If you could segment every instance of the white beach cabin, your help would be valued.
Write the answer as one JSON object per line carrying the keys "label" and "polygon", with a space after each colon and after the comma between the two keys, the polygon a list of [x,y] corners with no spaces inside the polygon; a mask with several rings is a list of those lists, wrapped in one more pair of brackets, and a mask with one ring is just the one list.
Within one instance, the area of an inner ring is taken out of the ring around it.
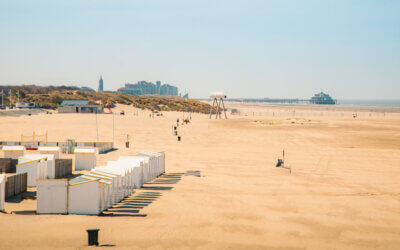
{"label": "white beach cabin", "polygon": [[134,178],[133,171],[133,165],[128,163],[129,162],[114,161],[111,161],[107,162],[107,164],[108,168],[109,166],[111,170],[118,171],[117,173],[121,176],[122,180],[122,186],[124,187],[123,192],[123,196],[125,197],[134,192],[134,187],[133,176]]}
{"label": "white beach cabin", "polygon": [[101,183],[109,184],[107,185],[102,185],[103,190],[102,191],[102,199],[101,199],[103,204],[101,209],[102,211],[112,206],[113,205],[112,200],[112,195],[113,195],[112,191],[113,191],[112,187],[113,177],[109,177],[95,173],[91,172],[89,172],[82,176],[80,176],[81,178],[94,179],[92,178],[97,179],[102,181]]}
{"label": "white beach cabin", "polygon": [[[117,162],[127,162],[124,164],[127,164],[133,166],[133,174],[134,188],[141,188],[144,182],[143,177],[143,173],[144,159],[138,158],[136,158],[132,156],[120,156]],[[111,162],[106,163],[110,166],[112,166],[117,163]]]}
{"label": "white beach cabin", "polygon": [[46,159],[47,165],[45,171],[45,176],[40,176],[43,178],[54,179],[55,177],[55,156],[52,154],[27,154],[23,156],[18,158],[18,162],[21,163],[42,159]]}
{"label": "white beach cabin", "polygon": [[164,173],[165,173],[165,153],[163,152],[159,152],[145,151],[143,152],[142,152],[138,155],[146,155],[151,157],[156,159],[153,159],[154,162],[155,160],[155,165],[153,166],[152,173],[152,177],[155,178]]}
{"label": "white beach cabin", "polygon": [[94,170],[94,172],[99,173],[107,173],[107,174],[116,176],[116,179],[114,189],[114,196],[113,198],[114,204],[120,201],[124,198],[124,177],[120,170],[117,169],[109,166],[99,166],[101,167],[96,167]]}
{"label": "white beach cabin", "polygon": [[18,159],[18,157],[23,156],[25,153],[25,146],[21,145],[6,145],[2,147],[3,155],[4,158],[7,158]]}
{"label": "white beach cabin", "polygon": [[54,159],[60,159],[61,154],[62,152],[60,147],[56,146],[39,146],[38,148],[38,152],[41,154],[50,154],[54,155]]}
{"label": "white beach cabin", "polygon": [[37,182],[37,214],[68,214],[68,179],[38,179]]}
{"label": "white beach cabin", "polygon": [[138,159],[141,159],[143,162],[143,183],[145,183],[153,180],[155,175],[154,170],[156,163],[156,158],[153,156],[149,155],[139,154],[140,155],[128,156],[130,157]]}
{"label": "white beach cabin", "polygon": [[17,174],[22,173],[27,173],[27,186],[30,187],[34,187],[37,185],[36,180],[39,179],[46,179],[47,177],[47,172],[46,174],[47,166],[47,158],[42,158],[33,160],[21,158],[18,159],[18,163],[16,166],[16,172]]}
{"label": "white beach cabin", "polygon": [[94,148],[80,147],[76,147],[74,151],[75,157],[75,170],[86,170],[88,171],[92,169],[96,166],[96,149]]}
{"label": "white beach cabin", "polygon": [[70,214],[76,214],[97,215],[101,213],[103,209],[103,203],[104,189],[103,185],[109,185],[100,179],[92,178],[88,176],[84,178],[80,177],[74,179],[69,182],[69,186],[68,209]]}
{"label": "white beach cabin", "polygon": [[106,166],[99,166],[101,167],[97,167],[89,172],[95,174],[111,178],[110,187],[109,197],[111,205],[111,206],[119,201],[119,198],[120,196],[118,192],[120,183],[120,176],[116,174],[109,172],[110,171],[98,170]]}

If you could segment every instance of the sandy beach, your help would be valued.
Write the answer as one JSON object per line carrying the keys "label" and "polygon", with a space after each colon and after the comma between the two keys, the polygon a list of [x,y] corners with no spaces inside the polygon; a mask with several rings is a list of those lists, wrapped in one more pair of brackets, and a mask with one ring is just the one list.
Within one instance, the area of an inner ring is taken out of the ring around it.
{"label": "sandy beach", "polygon": [[[125,110],[126,115],[115,116],[115,145],[119,150],[97,156],[97,165],[101,165],[110,160],[116,160],[119,156],[137,153],[144,150],[165,151],[167,175],[139,190],[120,206],[127,216],[35,215],[36,200],[24,200],[19,203],[6,203],[6,214],[0,212],[0,249],[87,249],[87,228],[100,228],[99,239],[100,244],[130,249],[186,249],[190,248],[215,249],[400,249],[400,108],[386,108],[295,105],[278,105],[235,103],[226,103],[227,107],[238,109],[240,115],[228,115],[228,120],[209,119],[208,115],[193,113],[191,123],[179,126],[178,131],[182,138],[180,143],[174,135],[172,128],[177,118],[182,119],[186,114],[175,112],[164,112],[162,116],[149,117],[150,112],[120,105],[115,110]],[[96,116],[92,114],[58,114],[54,113],[15,117],[0,116],[0,140],[20,140],[21,134],[44,133],[48,131],[49,141],[62,141],[70,138],[79,141],[97,141]],[[113,116],[109,114],[97,114],[99,141],[112,141]],[[280,157],[284,148],[286,164],[292,170],[274,167]],[[201,177],[183,174],[189,170],[201,170]],[[125,149],[125,143],[127,133],[130,137],[131,148]]]}

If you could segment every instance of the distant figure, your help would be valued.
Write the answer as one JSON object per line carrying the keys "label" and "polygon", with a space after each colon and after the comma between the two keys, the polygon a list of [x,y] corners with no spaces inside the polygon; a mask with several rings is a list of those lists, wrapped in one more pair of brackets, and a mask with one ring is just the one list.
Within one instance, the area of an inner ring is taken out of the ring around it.
{"label": "distant figure", "polygon": [[126,148],[129,148],[129,135],[127,135],[126,142]]}

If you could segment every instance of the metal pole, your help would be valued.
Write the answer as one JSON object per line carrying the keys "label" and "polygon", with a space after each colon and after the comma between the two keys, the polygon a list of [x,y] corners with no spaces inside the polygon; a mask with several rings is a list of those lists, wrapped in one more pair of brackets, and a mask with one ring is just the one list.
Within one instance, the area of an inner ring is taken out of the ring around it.
{"label": "metal pole", "polygon": [[214,104],[216,99],[214,97],[213,102],[213,103],[210,110],[210,120],[212,117],[212,111],[214,107]]}
{"label": "metal pole", "polygon": [[220,102],[221,101],[217,100],[217,107],[216,118],[217,120],[219,115],[220,117]]}
{"label": "metal pole", "polygon": [[113,137],[113,145],[115,143],[114,138],[114,133],[115,125],[114,118],[115,120],[115,115],[113,112],[112,116],[113,114],[113,135],[112,133]]}
{"label": "metal pole", "polygon": [[10,105],[9,105],[11,109],[12,103],[12,92],[10,88],[9,94],[10,98],[9,103],[10,101]]}
{"label": "metal pole", "polygon": [[96,130],[97,144],[99,141],[98,128],[97,113],[97,109],[95,113],[96,125]]}
{"label": "metal pole", "polygon": [[221,99],[223,108],[224,110],[225,118],[227,119],[226,111],[225,108],[223,99]]}

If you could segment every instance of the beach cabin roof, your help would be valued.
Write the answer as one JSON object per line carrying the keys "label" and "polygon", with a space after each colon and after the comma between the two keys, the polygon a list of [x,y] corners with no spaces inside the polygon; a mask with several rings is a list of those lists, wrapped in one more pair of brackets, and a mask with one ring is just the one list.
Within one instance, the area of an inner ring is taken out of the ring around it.
{"label": "beach cabin roof", "polygon": [[38,151],[54,151],[58,152],[60,151],[60,147],[56,146],[39,146],[38,149]]}
{"label": "beach cabin roof", "polygon": [[118,158],[118,162],[129,162],[133,164],[137,164],[141,165],[139,164],[145,160],[143,158],[139,158],[134,156],[121,156]]}
{"label": "beach cabin roof", "polygon": [[24,156],[20,156],[18,159],[25,162],[26,161],[38,160],[45,159],[50,160],[54,160],[54,155],[52,154],[25,154]]}
{"label": "beach cabin roof", "polygon": [[2,147],[2,150],[5,151],[23,151],[25,150],[25,146],[21,145],[6,145]]}
{"label": "beach cabin roof", "polygon": [[100,175],[107,176],[105,177],[115,178],[121,175],[116,173],[115,173],[108,170],[107,169],[107,168],[104,169],[97,167],[93,169],[92,169],[90,173],[94,173]]}
{"label": "beach cabin roof", "polygon": [[87,100],[65,100],[61,102],[60,106],[71,106],[88,105],[89,101]]}
{"label": "beach cabin roof", "polygon": [[95,180],[102,183],[110,185],[112,183],[112,179],[111,177],[107,177],[101,176],[94,174],[86,174],[82,176],[81,177],[81,178],[85,178],[89,180]]}
{"label": "beach cabin roof", "polygon": [[146,164],[147,163],[153,158],[155,158],[155,156],[151,155],[141,154],[137,154],[139,155],[135,155],[131,156],[131,157],[143,160]]}
{"label": "beach cabin roof", "polygon": [[121,169],[117,167],[105,166],[101,166],[103,167],[99,167],[95,168],[95,170],[100,172],[104,172],[117,175],[121,176],[125,175],[126,171],[125,169]]}
{"label": "beach cabin roof", "polygon": [[141,154],[139,155],[146,155],[159,156],[163,155],[164,152],[160,152],[148,151],[143,151],[139,153]]}
{"label": "beach cabin roof", "polygon": [[94,154],[96,153],[96,149],[94,148],[78,147],[77,146],[74,150],[74,153],[83,153]]}
{"label": "beach cabin roof", "polygon": [[75,178],[69,181],[69,185],[77,185],[86,183],[93,180],[91,179],[86,178],[78,177],[76,178]]}

